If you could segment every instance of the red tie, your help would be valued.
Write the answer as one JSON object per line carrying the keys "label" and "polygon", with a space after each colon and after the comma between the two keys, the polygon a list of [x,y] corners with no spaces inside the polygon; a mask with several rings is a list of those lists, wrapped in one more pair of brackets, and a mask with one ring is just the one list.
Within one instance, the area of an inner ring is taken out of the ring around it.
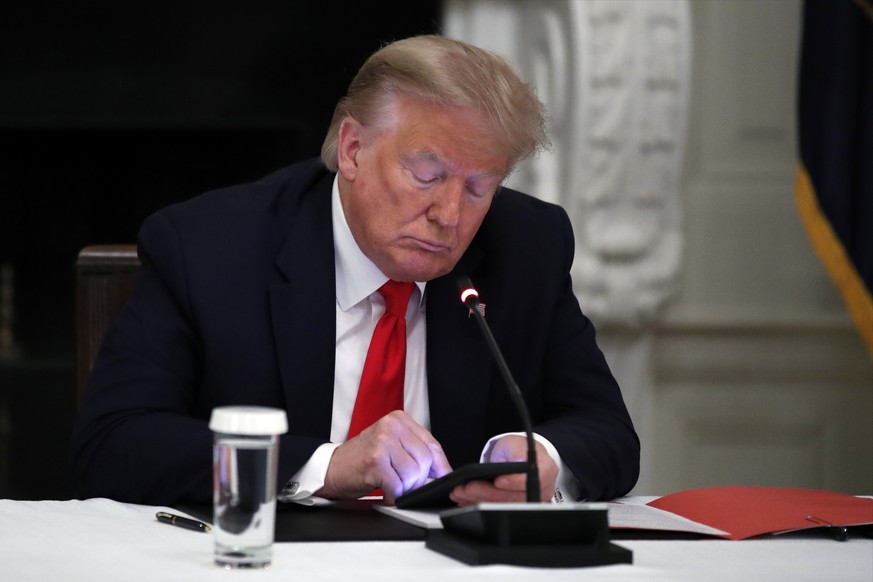
{"label": "red tie", "polygon": [[403,409],[403,401],[406,354],[406,325],[405,316],[409,299],[414,288],[414,283],[402,283],[390,280],[377,290],[385,298],[386,309],[384,314],[377,323],[370,344],[365,362],[348,433],[349,440],[393,410]]}

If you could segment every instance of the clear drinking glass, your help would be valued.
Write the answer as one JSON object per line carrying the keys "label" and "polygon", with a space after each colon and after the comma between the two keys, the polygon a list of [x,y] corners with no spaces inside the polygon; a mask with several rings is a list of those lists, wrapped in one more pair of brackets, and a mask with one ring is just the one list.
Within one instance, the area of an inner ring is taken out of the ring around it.
{"label": "clear drinking glass", "polygon": [[263,568],[271,565],[275,526],[278,437],[287,431],[287,418],[284,410],[262,407],[239,406],[214,408],[209,425],[214,434],[213,463],[214,478],[213,507],[214,560],[217,564],[226,568]]}

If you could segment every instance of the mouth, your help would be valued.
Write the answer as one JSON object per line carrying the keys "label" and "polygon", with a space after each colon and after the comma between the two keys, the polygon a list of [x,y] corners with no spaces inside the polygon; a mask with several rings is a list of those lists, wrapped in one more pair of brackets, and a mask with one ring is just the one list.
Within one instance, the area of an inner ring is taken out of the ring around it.
{"label": "mouth", "polygon": [[434,240],[411,237],[413,244],[420,249],[430,252],[447,252],[451,250],[451,246],[449,244]]}

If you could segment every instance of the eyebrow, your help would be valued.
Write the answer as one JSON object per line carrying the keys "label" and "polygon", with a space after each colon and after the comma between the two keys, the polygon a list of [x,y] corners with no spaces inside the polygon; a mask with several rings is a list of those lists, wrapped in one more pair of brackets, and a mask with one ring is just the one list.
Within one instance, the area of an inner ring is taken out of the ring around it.
{"label": "eyebrow", "polygon": [[433,162],[447,166],[450,164],[431,151],[423,150],[412,152],[412,153],[403,155],[401,159],[405,162],[413,162],[421,160]]}
{"label": "eyebrow", "polygon": [[[454,169],[452,164],[435,153],[429,150],[419,150],[403,156],[401,159],[407,162],[413,162],[419,159],[436,163],[451,170]],[[505,178],[508,172],[504,170],[494,168],[475,173],[474,177],[501,177],[501,180]]]}

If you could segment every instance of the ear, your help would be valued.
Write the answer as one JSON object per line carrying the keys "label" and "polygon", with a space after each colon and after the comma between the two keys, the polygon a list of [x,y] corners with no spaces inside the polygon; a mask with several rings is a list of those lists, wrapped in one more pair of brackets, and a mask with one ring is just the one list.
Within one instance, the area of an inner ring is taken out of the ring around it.
{"label": "ear", "polygon": [[340,173],[346,180],[353,181],[357,173],[358,167],[358,156],[362,148],[362,144],[364,129],[358,121],[351,117],[346,117],[341,123],[338,133],[338,169]]}

